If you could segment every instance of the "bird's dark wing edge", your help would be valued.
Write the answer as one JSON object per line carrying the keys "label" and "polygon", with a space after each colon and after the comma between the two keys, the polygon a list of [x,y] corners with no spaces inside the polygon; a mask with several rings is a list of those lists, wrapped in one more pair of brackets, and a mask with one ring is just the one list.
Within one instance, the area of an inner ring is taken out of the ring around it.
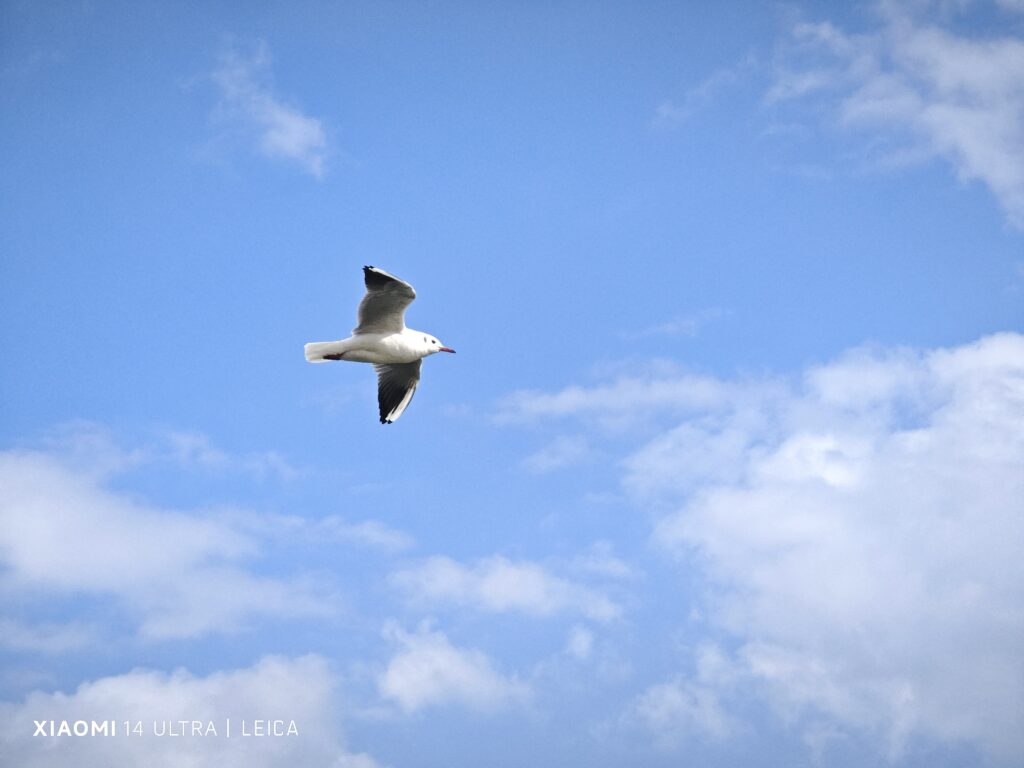
{"label": "bird's dark wing edge", "polygon": [[411,299],[415,298],[415,292],[410,284],[378,268],[369,265],[363,267],[365,285],[368,291],[374,292],[379,291],[386,291],[398,293]]}
{"label": "bird's dark wing edge", "polygon": [[411,401],[419,382],[422,360],[411,363],[383,365],[379,364],[374,366],[378,377],[378,400],[380,421],[383,425],[392,423],[400,417]]}

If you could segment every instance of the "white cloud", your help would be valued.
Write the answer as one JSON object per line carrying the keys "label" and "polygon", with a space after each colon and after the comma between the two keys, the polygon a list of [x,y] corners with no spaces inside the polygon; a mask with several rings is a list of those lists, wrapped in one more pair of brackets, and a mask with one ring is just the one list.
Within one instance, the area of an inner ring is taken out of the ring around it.
{"label": "white cloud", "polygon": [[595,590],[550,574],[542,565],[529,561],[513,561],[501,556],[485,557],[469,567],[442,555],[426,559],[420,565],[395,572],[391,581],[417,601],[447,602],[497,613],[520,612],[536,616],[549,616],[561,613],[577,613],[596,621],[609,621],[621,615],[621,607]]}
{"label": "white cloud", "polygon": [[[187,637],[243,627],[251,618],[329,614],[334,609],[318,588],[301,580],[259,576],[246,566],[259,556],[262,543],[244,524],[208,514],[202,516],[156,508],[105,487],[103,475],[44,452],[8,451],[0,454],[0,587],[12,594],[46,594],[112,597],[137,620],[140,634],[149,637]],[[106,472],[116,460],[98,462]]]}
{"label": "white cloud", "polygon": [[[323,658],[308,656],[297,658],[266,657],[250,668],[217,672],[201,678],[181,669],[170,674],[142,669],[81,684],[73,693],[34,691],[21,703],[0,703],[0,735],[7,764],[30,768],[73,765],[83,767],[120,765],[173,766],[243,766],[255,768],[301,765],[332,766],[336,768],[372,768],[378,764],[367,755],[348,752],[339,730],[333,675]],[[108,720],[141,720],[147,735],[106,737],[34,737],[34,720]],[[153,721],[214,721],[217,735],[165,737],[152,736]],[[299,735],[280,737],[239,737],[242,718],[251,723],[257,719],[294,720]],[[226,737],[226,718],[232,719],[233,735]]]}
{"label": "white cloud", "polygon": [[294,161],[318,179],[324,175],[327,152],[327,138],[322,122],[281,101],[264,82],[268,77],[270,58],[265,44],[260,44],[252,55],[248,57],[231,48],[221,56],[219,66],[212,74],[213,81],[219,87],[221,95],[220,110],[251,128],[255,132],[258,150],[266,156]]}
{"label": "white cloud", "polygon": [[974,741],[998,755],[1024,755],[1024,741],[1017,726],[1024,711],[1024,655],[1018,641],[1024,634],[1024,567],[1019,556],[1024,530],[1024,337],[1006,334],[960,348],[919,356],[853,356],[808,373],[804,388],[787,402],[776,429],[749,433],[749,449],[739,457],[739,480],[695,485],[680,511],[664,520],[657,535],[668,546],[698,553],[711,581],[725,588],[716,609],[730,630],[747,641],[739,654],[752,676],[767,684],[784,707],[822,710],[852,725],[884,732],[894,751],[916,729],[941,739]]}
{"label": "white cloud", "polygon": [[[877,28],[865,34],[849,34],[826,22],[797,24],[782,51],[775,81],[767,95],[769,103],[821,96],[833,109],[841,126],[873,131],[886,142],[883,161],[905,163],[933,157],[946,158],[962,181],[982,181],[997,199],[1011,224],[1024,228],[1024,40],[1008,35],[959,34],[941,26],[931,4],[882,3],[877,7],[883,23]],[[976,8],[968,3],[967,14]]]}
{"label": "white cloud", "polygon": [[423,625],[414,633],[408,633],[395,626],[388,626],[385,636],[400,647],[378,678],[378,691],[383,698],[394,702],[405,712],[413,712],[429,706],[447,704],[459,704],[476,710],[491,711],[526,699],[529,693],[528,687],[516,678],[503,676],[495,670],[489,658],[479,650],[458,648],[452,645],[444,634]]}
{"label": "white cloud", "polygon": [[[871,737],[893,758],[910,738],[977,745],[998,763],[1017,764],[1024,755],[1024,646],[1024,471],[1024,336],[1005,332],[960,347],[924,352],[860,348],[791,380],[704,381],[702,390],[716,395],[664,412],[650,440],[625,458],[623,482],[637,504],[657,512],[655,538],[693,572],[693,584],[705,586],[700,606],[713,623],[706,631],[730,637],[732,671],[727,678],[678,676],[653,687],[632,706],[633,716],[651,725],[704,718],[703,732],[714,734],[717,712],[757,697],[806,730],[809,744],[834,731]],[[595,440],[605,434],[592,405],[614,406],[614,384],[531,398],[533,402],[577,421],[576,431],[593,424]],[[634,410],[663,406],[667,393],[692,389],[686,375],[650,386],[639,380],[630,383]]]}

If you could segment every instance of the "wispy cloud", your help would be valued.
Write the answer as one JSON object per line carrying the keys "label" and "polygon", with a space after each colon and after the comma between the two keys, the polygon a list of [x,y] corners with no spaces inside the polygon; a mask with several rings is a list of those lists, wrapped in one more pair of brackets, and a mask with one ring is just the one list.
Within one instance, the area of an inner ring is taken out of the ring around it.
{"label": "wispy cloud", "polygon": [[310,525],[306,525],[318,535],[379,549],[388,552],[400,552],[413,547],[415,543],[412,537],[405,532],[375,520],[365,520],[357,522],[348,522],[338,516],[330,516]]}
{"label": "wispy cloud", "polygon": [[623,455],[621,483],[635,504],[655,514],[654,540],[686,565],[705,591],[693,606],[711,618],[706,630],[709,643],[727,639],[722,675],[679,674],[651,687],[632,704],[629,717],[658,733],[683,724],[709,734],[726,733],[733,708],[760,699],[806,732],[807,741],[827,750],[828,732],[870,734],[892,758],[915,736],[979,746],[999,763],[1014,764],[1024,753],[1024,739],[1015,724],[1024,710],[1024,657],[1018,641],[1024,633],[1024,560],[1024,473],[1024,336],[1006,332],[955,348],[928,351],[859,348],[787,379],[704,380],[692,399],[693,380],[686,375],[573,388],[546,397],[536,392],[515,402],[523,414],[548,413],[612,451],[618,437],[604,430],[600,409],[614,409],[628,391],[628,408],[658,412],[646,425],[647,440]]}
{"label": "wispy cloud", "polygon": [[13,650],[47,654],[59,654],[78,649],[96,642],[99,636],[98,630],[92,626],[76,622],[62,623],[44,622],[35,624],[14,619],[0,617],[0,646]]}
{"label": "wispy cloud", "polygon": [[730,661],[718,647],[709,644],[699,648],[696,654],[696,670],[692,677],[677,677],[669,681],[650,686],[630,702],[623,718],[623,726],[641,725],[652,734],[657,745],[664,749],[677,748],[683,740],[694,735],[703,736],[719,741],[735,733],[740,727],[737,718],[730,714],[721,698],[723,688],[729,688],[735,675]]}
{"label": "wispy cloud", "polygon": [[571,629],[566,643],[565,652],[572,657],[580,661],[585,661],[590,658],[593,650],[594,642],[594,637],[593,632],[583,626],[575,626]]}
{"label": "wispy cloud", "polygon": [[293,480],[301,473],[276,451],[262,451],[239,453],[225,450],[203,433],[178,429],[162,430],[128,446],[103,424],[79,419],[58,425],[49,431],[37,445],[65,465],[90,475],[103,476],[124,472],[147,465],[174,466],[186,471],[200,471],[218,474],[234,474],[247,475],[258,480]]}
{"label": "wispy cloud", "polygon": [[172,431],[163,436],[161,440],[162,445],[154,447],[158,452],[165,448],[168,457],[185,466],[193,466],[215,471],[244,473],[260,479],[270,476],[276,476],[284,480],[294,479],[299,473],[278,452],[270,451],[232,454],[216,446],[206,435],[196,432]]}
{"label": "wispy cloud", "polygon": [[708,324],[729,314],[728,311],[716,308],[711,308],[683,316],[679,316],[658,324],[647,327],[632,333],[627,332],[622,335],[626,338],[635,339],[652,336],[681,336],[693,338]]}
{"label": "wispy cloud", "polygon": [[[298,765],[337,766],[341,768],[374,768],[378,765],[369,755],[350,752],[339,729],[334,677],[325,659],[313,655],[293,659],[271,656],[248,668],[214,672],[202,678],[182,668],[172,673],[138,669],[125,674],[84,682],[74,692],[32,693],[21,703],[0,703],[0,736],[8,764],[41,768],[74,765],[84,768],[117,765],[177,766],[186,765],[215,765],[233,767],[274,768]],[[33,737],[35,720],[91,721],[115,717],[121,730],[125,720],[144,721],[144,735],[128,735],[119,729],[117,737],[56,738]],[[294,719],[299,736],[275,739],[272,747],[262,738],[237,738],[242,719],[247,720],[251,732],[255,720],[282,719],[286,726]],[[216,735],[173,738],[152,735],[154,721],[214,723]],[[226,737],[226,718],[234,722],[231,738]]]}
{"label": "wispy cloud", "polygon": [[544,473],[576,464],[585,459],[590,451],[587,440],[580,436],[559,436],[547,445],[524,459],[522,463],[524,468],[531,472],[538,473]]}
{"label": "wispy cloud", "polygon": [[730,385],[710,377],[694,375],[669,376],[656,374],[623,375],[610,382],[591,387],[572,385],[554,393],[528,390],[514,392],[499,403],[496,417],[499,423],[529,423],[544,419],[574,419],[585,415],[591,422],[613,430],[628,427],[651,417],[674,413],[685,413],[715,407],[728,399]]}
{"label": "wispy cloud", "polygon": [[754,56],[748,56],[734,66],[718,69],[690,89],[679,99],[664,99],[656,108],[653,124],[655,128],[677,128],[710,103],[725,90],[740,82],[743,78],[755,65]]}
{"label": "wispy cloud", "polygon": [[[768,103],[802,103],[812,99],[828,108],[841,127],[866,131],[881,139],[880,163],[904,164],[940,156],[950,163],[961,180],[981,182],[988,187],[1013,225],[1024,229],[1024,40],[1007,35],[960,34],[942,25],[933,3],[880,3],[877,8],[881,22],[874,30],[859,34],[847,33],[829,22],[796,24],[780,50],[774,82],[767,94]],[[977,4],[964,4],[965,13],[973,13]]]}
{"label": "wispy cloud", "polygon": [[517,612],[538,616],[548,616],[560,613],[578,613],[595,621],[609,621],[621,615],[621,607],[595,589],[552,575],[540,564],[529,561],[513,561],[501,556],[486,558],[468,566],[446,557],[434,556],[416,566],[398,571],[392,577],[393,583],[419,602],[450,603],[496,613]]}
{"label": "wispy cloud", "polygon": [[253,133],[258,150],[267,157],[284,159],[296,163],[313,176],[319,178],[325,174],[328,145],[325,128],[321,120],[304,114],[299,108],[288,104],[275,95],[270,86],[270,57],[266,43],[260,42],[248,56],[232,47],[221,53],[218,67],[210,75],[220,92],[219,112]]}
{"label": "wispy cloud", "polygon": [[606,541],[598,541],[591,546],[588,551],[573,558],[570,564],[570,569],[575,572],[595,576],[614,579],[630,579],[637,575],[633,567],[615,555],[611,544]]}
{"label": "wispy cloud", "polygon": [[525,700],[529,694],[529,688],[517,678],[503,675],[495,669],[490,659],[480,650],[455,647],[444,634],[424,624],[411,634],[394,625],[388,625],[384,635],[399,648],[378,678],[378,690],[382,697],[395,703],[405,712],[414,712],[429,706],[456,704],[478,710],[491,711]]}
{"label": "wispy cloud", "polygon": [[69,59],[63,51],[52,48],[37,48],[18,59],[9,58],[0,69],[0,80],[14,80],[32,77],[51,68],[67,64]]}

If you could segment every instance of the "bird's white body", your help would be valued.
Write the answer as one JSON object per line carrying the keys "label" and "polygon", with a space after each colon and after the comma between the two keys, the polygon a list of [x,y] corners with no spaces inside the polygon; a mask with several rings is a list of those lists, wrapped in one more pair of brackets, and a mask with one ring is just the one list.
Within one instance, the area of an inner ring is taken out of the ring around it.
{"label": "bird's white body", "polygon": [[305,356],[308,362],[320,363],[338,360],[386,365],[415,362],[439,351],[440,347],[436,339],[426,333],[405,327],[402,331],[395,333],[360,333],[343,340],[327,342],[314,342],[305,344]]}

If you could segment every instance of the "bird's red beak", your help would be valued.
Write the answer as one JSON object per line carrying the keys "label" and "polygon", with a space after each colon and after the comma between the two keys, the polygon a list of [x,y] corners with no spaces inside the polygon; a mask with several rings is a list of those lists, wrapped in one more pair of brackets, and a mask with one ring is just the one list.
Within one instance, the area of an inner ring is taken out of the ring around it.
{"label": "bird's red beak", "polygon": [[453,349],[446,347],[441,347],[440,346],[439,351],[451,353],[457,352]]}

